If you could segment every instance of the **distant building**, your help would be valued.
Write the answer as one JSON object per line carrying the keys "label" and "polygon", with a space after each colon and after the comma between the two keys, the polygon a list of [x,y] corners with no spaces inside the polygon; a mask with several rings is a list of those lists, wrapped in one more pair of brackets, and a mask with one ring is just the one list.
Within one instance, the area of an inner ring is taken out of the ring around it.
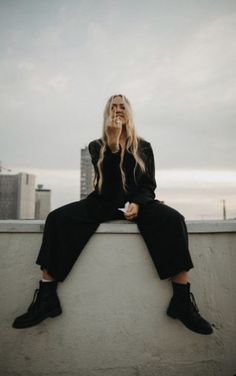
{"label": "distant building", "polygon": [[51,209],[51,190],[47,189],[43,189],[43,185],[38,184],[37,188],[35,191],[35,219],[46,219],[46,218],[49,213]]}
{"label": "distant building", "polygon": [[31,174],[24,173],[20,173],[16,175],[9,175],[0,174],[0,219],[34,219],[35,213],[35,176]]}
{"label": "distant building", "polygon": [[43,185],[38,185],[38,189],[35,190],[35,181],[36,177],[34,175],[25,173],[20,173],[15,175],[8,175],[0,174],[0,219],[45,219],[50,211],[51,201],[51,190],[43,189]]}
{"label": "distant building", "polygon": [[91,161],[91,157],[87,146],[83,149],[81,149],[81,169],[80,190],[80,199],[82,199],[86,198],[89,193],[93,191],[93,187],[94,171],[93,166]]}
{"label": "distant building", "polygon": [[17,218],[17,210],[18,190],[18,176],[16,175],[0,175],[0,219],[13,219]]}

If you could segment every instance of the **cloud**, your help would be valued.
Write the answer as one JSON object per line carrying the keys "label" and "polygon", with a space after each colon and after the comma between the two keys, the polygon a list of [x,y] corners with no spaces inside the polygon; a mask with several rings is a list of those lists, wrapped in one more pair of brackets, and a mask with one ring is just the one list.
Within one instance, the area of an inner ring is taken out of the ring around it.
{"label": "cloud", "polygon": [[1,89],[0,102],[2,120],[0,146],[2,159],[10,165],[23,165],[28,168],[75,169],[79,166],[80,148],[101,134],[103,108],[108,97],[118,91],[127,95],[133,106],[138,133],[152,142],[158,169],[200,169],[229,170],[235,167],[235,73],[235,15],[228,3],[214,4],[206,1],[204,6],[187,2],[181,7],[168,3],[151,2],[149,8],[137,3],[131,6],[123,2],[116,8],[114,2],[104,2],[100,5],[92,7],[92,2],[71,2],[65,5],[52,2],[45,7],[40,5],[35,6],[23,3],[17,6],[5,6],[5,23],[1,23],[3,47],[0,58]]}

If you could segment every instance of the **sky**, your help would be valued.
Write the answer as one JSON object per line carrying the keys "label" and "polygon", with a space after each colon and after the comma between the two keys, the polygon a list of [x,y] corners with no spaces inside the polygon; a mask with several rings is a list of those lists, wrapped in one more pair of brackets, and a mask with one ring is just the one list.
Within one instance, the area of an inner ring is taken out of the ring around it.
{"label": "sky", "polygon": [[152,144],[155,157],[157,186],[156,197],[178,210],[188,219],[222,219],[222,200],[226,200],[227,218],[236,218],[236,149],[235,145],[236,133],[236,1],[210,0],[148,0],[144,1],[74,0],[26,1],[0,0],[0,160],[12,173],[27,172],[36,175],[36,183],[52,190],[52,209],[79,200],[80,162],[80,149],[102,134],[103,111],[107,100],[112,94],[121,93],[127,96],[132,105],[137,133]]}

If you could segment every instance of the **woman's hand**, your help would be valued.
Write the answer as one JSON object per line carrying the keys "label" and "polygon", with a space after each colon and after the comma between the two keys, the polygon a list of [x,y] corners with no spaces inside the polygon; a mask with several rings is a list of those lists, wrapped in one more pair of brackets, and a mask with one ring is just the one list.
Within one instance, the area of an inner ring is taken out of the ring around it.
{"label": "woman's hand", "polygon": [[135,203],[130,203],[126,211],[125,213],[124,211],[124,215],[127,220],[131,220],[137,217],[138,215],[139,209],[139,205]]}
{"label": "woman's hand", "polygon": [[105,127],[105,131],[107,138],[109,147],[111,148],[112,152],[115,152],[119,150],[119,140],[122,130],[122,123],[119,116],[117,118],[116,113],[116,112],[115,109],[113,113],[108,119],[108,121]]}

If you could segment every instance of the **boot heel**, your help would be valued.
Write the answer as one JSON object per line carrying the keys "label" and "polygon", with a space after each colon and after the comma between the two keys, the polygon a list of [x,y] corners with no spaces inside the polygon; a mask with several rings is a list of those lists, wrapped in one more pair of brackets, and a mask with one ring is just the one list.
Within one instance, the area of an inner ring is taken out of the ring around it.
{"label": "boot heel", "polygon": [[177,315],[173,314],[170,310],[166,310],[168,311],[166,312],[168,316],[174,319],[177,319]]}
{"label": "boot heel", "polygon": [[177,316],[167,313],[168,316],[174,319],[177,319]]}
{"label": "boot heel", "polygon": [[62,312],[61,308],[59,308],[55,309],[55,310],[51,312],[49,316],[52,317],[52,318],[57,316],[61,314]]}

